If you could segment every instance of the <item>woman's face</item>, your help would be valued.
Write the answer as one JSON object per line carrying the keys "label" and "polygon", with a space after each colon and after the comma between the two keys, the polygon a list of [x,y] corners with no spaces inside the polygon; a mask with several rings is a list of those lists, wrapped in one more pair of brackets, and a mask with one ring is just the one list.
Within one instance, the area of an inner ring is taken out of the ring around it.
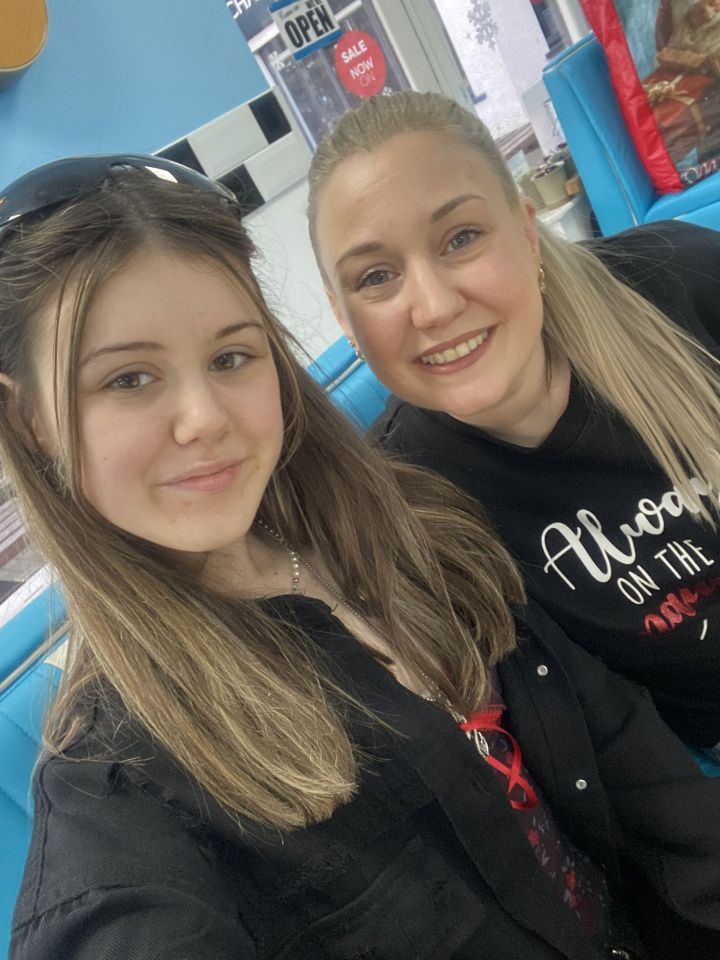
{"label": "woman's face", "polygon": [[[89,309],[79,352],[77,399],[83,493],[96,510],[111,523],[148,541],[181,551],[209,551],[229,545],[247,533],[278,459],[283,441],[283,422],[277,374],[261,315],[249,296],[225,275],[206,263],[156,249],[139,252],[102,286]],[[49,454],[56,451],[57,438],[51,390],[41,390],[41,403],[34,427],[40,443]],[[47,336],[38,383],[52,384],[51,336]]]}
{"label": "woman's face", "polygon": [[339,165],[320,194],[316,230],[318,253],[336,314],[345,331],[353,335],[378,377],[395,393],[415,405],[443,411],[491,430],[528,391],[528,382],[545,383],[546,369],[542,337],[543,306],[538,281],[539,251],[532,204],[511,206],[490,166],[478,151],[445,134],[423,132],[399,134],[369,154],[360,154]]}

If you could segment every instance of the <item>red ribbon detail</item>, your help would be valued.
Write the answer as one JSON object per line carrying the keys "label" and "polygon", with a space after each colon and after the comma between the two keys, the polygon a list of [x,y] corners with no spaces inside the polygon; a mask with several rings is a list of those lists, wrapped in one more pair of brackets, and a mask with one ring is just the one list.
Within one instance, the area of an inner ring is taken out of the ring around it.
{"label": "red ribbon detail", "polygon": [[[520,748],[514,737],[498,723],[505,708],[505,705],[492,705],[484,710],[475,712],[464,722],[459,724],[460,729],[467,733],[477,730],[484,732],[496,731],[507,738],[512,748],[512,756],[510,766],[490,754],[484,757],[487,763],[507,778],[507,793],[512,809],[530,809],[536,806],[538,802],[537,794],[531,785],[521,773],[522,763],[522,757]],[[521,788],[526,795],[526,800],[511,799],[510,795],[515,787]]]}

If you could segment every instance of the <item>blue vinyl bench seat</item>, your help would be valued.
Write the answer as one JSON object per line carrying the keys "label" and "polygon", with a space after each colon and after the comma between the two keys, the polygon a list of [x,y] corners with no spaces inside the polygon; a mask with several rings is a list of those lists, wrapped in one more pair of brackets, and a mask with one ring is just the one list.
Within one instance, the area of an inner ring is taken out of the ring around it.
{"label": "blue vinyl bench seat", "polygon": [[365,362],[357,357],[347,338],[343,335],[312,364],[306,369],[320,383],[343,412],[362,429],[366,429],[383,411],[390,392],[377,379]]}

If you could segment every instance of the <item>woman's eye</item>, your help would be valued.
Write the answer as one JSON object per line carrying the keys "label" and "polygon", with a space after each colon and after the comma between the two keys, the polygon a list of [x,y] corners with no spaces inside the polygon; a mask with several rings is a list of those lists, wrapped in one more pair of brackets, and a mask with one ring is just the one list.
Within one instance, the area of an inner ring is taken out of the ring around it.
{"label": "woman's eye", "polygon": [[357,285],[359,289],[365,287],[374,287],[379,286],[385,283],[390,279],[391,275],[390,271],[385,269],[376,269],[368,272],[361,277]]}
{"label": "woman's eye", "polygon": [[249,360],[247,355],[238,351],[231,351],[218,356],[211,362],[211,366],[215,369],[221,371],[231,371],[239,369]]}
{"label": "woman's eye", "polygon": [[447,246],[452,250],[457,250],[467,246],[479,235],[479,231],[471,229],[464,229],[453,235]]}
{"label": "woman's eye", "polygon": [[123,374],[117,377],[108,384],[108,388],[123,391],[129,391],[138,389],[146,385],[154,379],[150,374],[135,371],[131,371]]}

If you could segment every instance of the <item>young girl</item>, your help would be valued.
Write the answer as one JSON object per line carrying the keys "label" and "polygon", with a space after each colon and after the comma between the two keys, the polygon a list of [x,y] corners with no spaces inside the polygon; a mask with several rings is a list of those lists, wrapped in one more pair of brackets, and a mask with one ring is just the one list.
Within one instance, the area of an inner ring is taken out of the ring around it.
{"label": "young girl", "polygon": [[158,157],[104,157],[63,160],[26,175],[0,198],[0,423],[4,458],[35,536],[61,579],[71,618],[68,663],[47,725],[47,746],[36,773],[34,835],[14,919],[12,960],[339,958],[528,960],[720,956],[720,783],[702,777],[682,745],[659,720],[648,698],[571,644],[540,610],[509,611],[523,594],[514,567],[469,501],[440,478],[388,461],[356,435],[295,361],[288,336],[268,312],[250,269],[251,248],[234,201],[217,185]]}
{"label": "young girl", "polygon": [[614,669],[649,687],[663,718],[687,741],[703,748],[720,744],[720,541],[717,530],[720,465],[718,458],[720,303],[720,233],[677,222],[652,225],[605,240],[593,248],[566,242],[537,224],[532,203],[521,197],[484,124],[453,102],[437,95],[406,92],[370,100],[345,116],[316,152],[311,171],[310,232],[337,316],[381,380],[397,395],[378,429],[389,449],[454,481],[480,501],[522,569],[528,590],[573,639]]}

